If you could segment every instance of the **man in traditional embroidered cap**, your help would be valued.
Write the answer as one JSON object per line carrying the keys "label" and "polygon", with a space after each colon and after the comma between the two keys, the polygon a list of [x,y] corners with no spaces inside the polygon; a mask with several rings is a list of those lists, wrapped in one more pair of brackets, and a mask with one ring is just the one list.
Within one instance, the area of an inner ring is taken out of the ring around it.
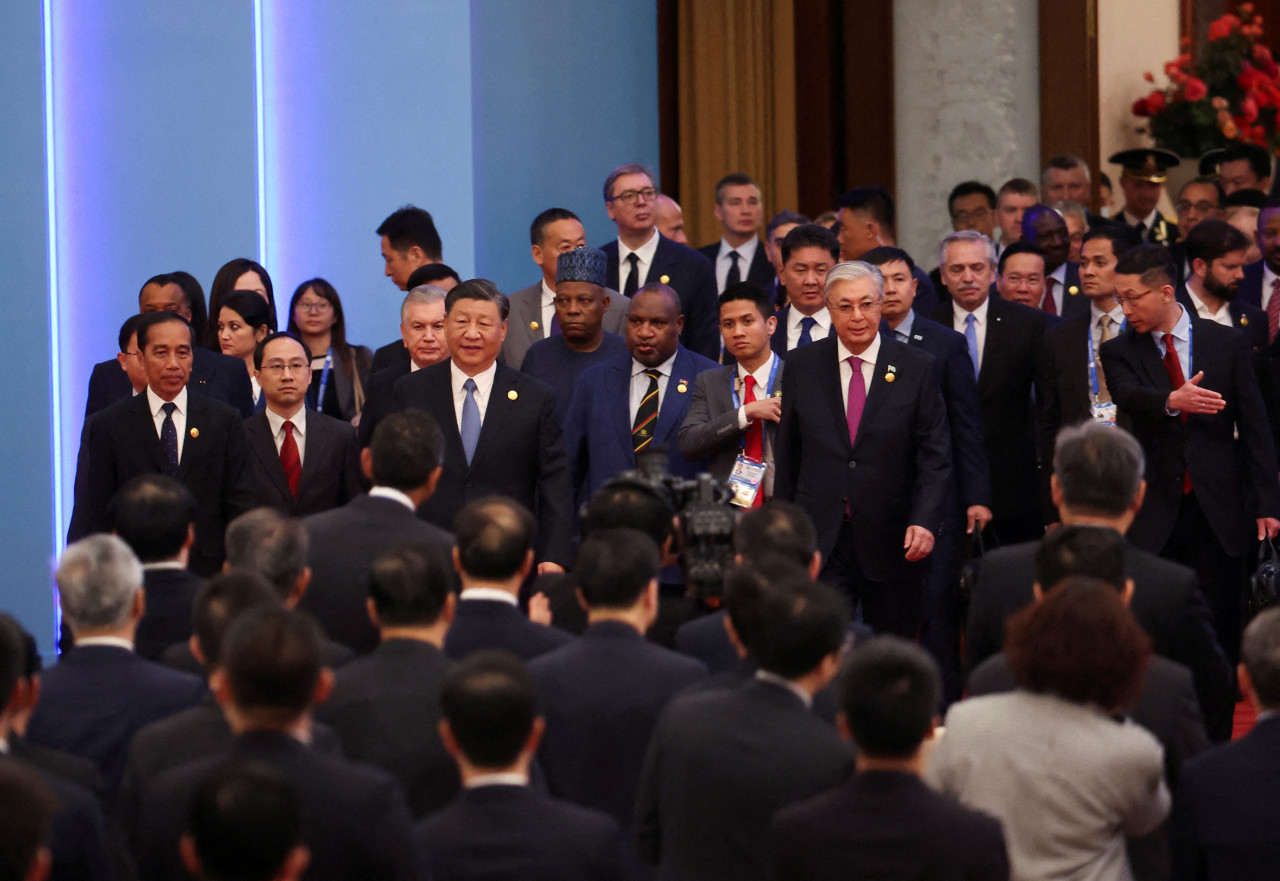
{"label": "man in traditional embroidered cap", "polygon": [[1115,219],[1134,229],[1142,241],[1169,246],[1177,239],[1177,225],[1159,213],[1157,205],[1163,186],[1167,180],[1167,169],[1181,164],[1179,158],[1169,151],[1158,149],[1136,148],[1118,152],[1109,157],[1109,162],[1119,164],[1123,167],[1120,183],[1125,198],[1123,210]]}

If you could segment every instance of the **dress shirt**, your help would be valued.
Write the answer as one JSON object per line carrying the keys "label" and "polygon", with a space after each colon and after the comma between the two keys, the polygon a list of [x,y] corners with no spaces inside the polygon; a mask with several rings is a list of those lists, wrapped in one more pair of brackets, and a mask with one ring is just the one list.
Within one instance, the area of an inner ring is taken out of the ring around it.
{"label": "dress shirt", "polygon": [[[658,385],[658,409],[662,406],[676,354],[673,355],[655,368],[648,368],[633,358],[630,388],[629,413],[629,427],[634,425],[638,408],[649,390],[649,377],[644,375],[645,370],[655,369],[659,372]],[[685,377],[688,381],[693,382],[693,377]]]}
{"label": "dress shirt", "polygon": [[414,373],[421,369],[422,369],[411,357],[410,364],[410,373]]}
{"label": "dress shirt", "polygon": [[723,293],[727,284],[727,277],[733,262],[729,255],[731,251],[736,250],[739,255],[738,266],[741,281],[747,281],[748,271],[753,261],[756,250],[759,245],[759,240],[758,236],[753,235],[747,242],[736,248],[732,246],[722,237],[720,244],[720,248],[715,265],[717,292]]}
{"label": "dress shirt", "polygon": [[172,570],[184,571],[187,567],[177,560],[167,560],[142,564],[143,571]]}
{"label": "dress shirt", "polygon": [[830,332],[830,316],[827,308],[823,306],[811,316],[806,316],[793,306],[788,311],[787,338],[787,350],[790,351],[798,346],[802,330],[801,325],[802,319],[806,317],[812,317],[816,322],[810,332],[812,343],[826,338]]}
{"label": "dress shirt", "polygon": [[914,321],[914,313],[912,309],[908,309],[905,318],[901,321],[897,327],[892,329],[892,331],[898,341],[908,345]]}
{"label": "dress shirt", "polygon": [[541,324],[540,328],[543,338],[550,336],[550,330],[555,315],[554,302],[556,292],[548,286],[544,278],[541,283]]}
{"label": "dress shirt", "polygon": [[507,603],[513,606],[518,606],[518,601],[516,596],[508,591],[500,588],[478,586],[464,589],[459,593],[459,601],[476,600],[494,601]]}
{"label": "dress shirt", "polygon": [[1263,264],[1263,275],[1260,306],[1266,311],[1273,289],[1274,283],[1280,276],[1273,272],[1265,262]]}
{"label": "dress shirt", "polygon": [[1201,318],[1229,327],[1234,325],[1229,310],[1229,303],[1225,300],[1216,312],[1210,310],[1206,304],[1199,298],[1189,284],[1186,289],[1197,314]]}
{"label": "dress shirt", "polygon": [[271,430],[277,453],[281,450],[286,434],[284,427],[284,421],[291,421],[294,427],[293,435],[299,456],[299,464],[305,462],[306,407],[304,403],[293,415],[286,417],[276,413],[268,406],[264,411]]}
{"label": "dress shirt", "polygon": [[[985,338],[988,324],[987,320],[989,301],[990,297],[984,297],[982,302],[972,313],[975,319],[974,326],[977,341],[978,361],[979,371],[984,360]],[[970,313],[965,310],[957,303],[953,301],[953,313],[955,317],[954,326],[958,333],[964,334],[967,317]]]}
{"label": "dress shirt", "polygon": [[754,675],[757,680],[769,683],[784,688],[798,697],[807,709],[812,708],[813,698],[810,693],[793,682],[775,673],[760,669]]}
{"label": "dress shirt", "polygon": [[[861,368],[861,375],[865,389],[869,392],[874,372],[880,346],[880,336],[877,332],[867,349],[856,356],[862,359]],[[840,376],[840,384],[843,404],[846,411],[848,407],[848,390],[852,372],[852,368],[847,359],[855,354],[847,349],[842,341],[837,340]]]}
{"label": "dress shirt", "polygon": [[464,789],[473,789],[486,786],[520,786],[525,787],[529,785],[529,775],[516,772],[500,772],[488,774],[477,775],[463,782]]}
{"label": "dress shirt", "polygon": [[1096,306],[1092,302],[1090,307],[1092,332],[1094,339],[1095,348],[1099,345],[1098,326],[1098,322],[1104,314],[1110,315],[1113,321],[1112,333],[1112,337],[1118,335],[1125,319],[1124,318],[1123,309],[1118,305],[1108,312],[1105,313]]}
{"label": "dress shirt", "polygon": [[638,256],[639,263],[638,267],[639,276],[636,287],[637,291],[647,283],[647,277],[653,261],[659,241],[659,233],[655,226],[651,237],[647,242],[634,251],[619,239],[619,291],[624,290],[630,270],[629,254],[634,253]]}
{"label": "dress shirt", "polygon": [[[1176,325],[1170,332],[1174,338],[1174,345],[1183,371],[1184,379],[1190,379],[1194,374],[1191,358],[1192,353],[1189,346],[1190,322],[1188,312],[1179,304],[1181,315]],[[1165,332],[1157,329],[1150,332],[1162,361],[1166,354],[1164,340]]]}
{"label": "dress shirt", "polygon": [[416,507],[410,497],[400,490],[386,486],[374,486],[368,493],[369,497],[374,498],[381,498],[394,501],[406,507],[411,511],[416,512]]}
{"label": "dress shirt", "polygon": [[1136,227],[1140,222],[1144,224],[1143,239],[1151,231],[1154,225],[1158,222],[1159,214],[1158,208],[1153,210],[1144,218],[1137,218],[1126,209],[1122,213],[1122,221],[1131,227]]}
{"label": "dress shirt", "polygon": [[[1049,296],[1051,289],[1057,315],[1062,315],[1067,264],[1063,262],[1054,272],[1046,275],[1044,296]],[[1047,282],[1051,278],[1056,282],[1053,286]],[[1043,309],[1043,298],[1038,308]]]}
{"label": "dress shirt", "polygon": [[[739,429],[745,431],[749,424],[745,411],[746,388],[745,379],[749,372],[739,361],[736,371],[736,387],[739,399],[743,404],[738,411],[738,421]],[[756,392],[756,399],[761,400],[768,396],[768,382],[776,354],[771,353],[772,357],[768,358],[761,367],[749,375],[755,378]]]}
{"label": "dress shirt", "polygon": [[[186,422],[188,398],[188,389],[184,386],[172,402],[177,406],[172,415],[172,420],[176,429],[177,448],[180,463],[186,435]],[[148,403],[158,436],[162,438],[162,427],[165,420],[165,413],[161,406],[165,403],[148,385],[146,392],[148,397]]]}
{"label": "dress shirt", "polygon": [[488,401],[496,375],[496,360],[487,368],[473,377],[469,377],[451,360],[450,367],[452,391],[458,430],[462,431],[462,416],[464,403],[468,393],[464,386],[467,379],[474,379],[476,385],[475,398],[482,424],[486,414]]}
{"label": "dress shirt", "polygon": [[76,638],[73,644],[77,647],[83,647],[96,645],[101,646],[106,646],[125,649],[131,652],[135,651],[135,645],[133,641],[120,637],[100,636],[98,637],[92,637]]}
{"label": "dress shirt", "polygon": [[261,397],[262,389],[256,377],[250,375],[252,398],[256,407]]}

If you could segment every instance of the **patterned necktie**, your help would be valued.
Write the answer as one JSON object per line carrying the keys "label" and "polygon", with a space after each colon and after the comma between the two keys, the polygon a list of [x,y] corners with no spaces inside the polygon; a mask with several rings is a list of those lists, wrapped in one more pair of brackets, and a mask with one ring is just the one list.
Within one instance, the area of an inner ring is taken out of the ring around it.
{"label": "patterned necktie", "polygon": [[731,261],[731,265],[726,278],[725,289],[741,282],[741,277],[739,265],[739,261],[741,256],[736,250],[731,250],[728,255]]}
{"label": "patterned necktie", "polygon": [[[746,457],[763,463],[763,443],[764,421],[759,418],[749,423],[744,436],[745,444],[744,453]],[[757,399],[756,392],[757,383],[753,375],[748,374],[744,379],[745,391],[743,398],[744,404],[754,403]],[[751,507],[760,507],[763,501],[764,492],[762,487],[756,494]]]}
{"label": "patterned necktie", "polygon": [[975,379],[979,376],[979,351],[976,332],[975,321],[975,316],[970,312],[966,317],[964,334],[967,344],[970,357],[973,363]]}
{"label": "patterned necktie", "polygon": [[659,404],[659,392],[658,379],[661,374],[657,369],[644,370],[644,375],[648,377],[649,383],[645,395],[638,408],[632,430],[633,450],[638,453],[652,443]]}
{"label": "patterned necktie", "polygon": [[1112,337],[1112,326],[1115,320],[1108,314],[1103,314],[1098,321],[1099,336],[1098,341],[1098,348],[1095,354],[1095,363],[1099,389],[1098,398],[1101,403],[1111,403],[1111,398],[1107,385],[1103,368],[1099,353],[1102,345]]}
{"label": "patterned necktie", "polygon": [[1266,309],[1268,320],[1269,342],[1274,342],[1280,329],[1280,277],[1272,282],[1272,290]]}
{"label": "patterned necktie", "polygon": [[[1182,387],[1186,383],[1185,374],[1175,347],[1174,335],[1165,333],[1163,339],[1166,351],[1163,361],[1173,391]],[[1191,477],[1188,470],[1184,472],[1183,489],[1184,495],[1192,491]],[[1188,420],[1188,414],[1183,410],[1180,414],[1181,421],[1185,424]]]}
{"label": "patterned necktie", "polygon": [[639,259],[637,253],[631,252],[626,258],[630,266],[628,275],[622,292],[624,296],[629,298],[635,295],[638,288]]}
{"label": "patterned necktie", "polygon": [[477,385],[472,377],[463,382],[466,393],[463,404],[460,434],[468,466],[472,463],[473,458],[481,431],[481,419],[477,402],[475,396]]}
{"label": "patterned necktie", "polygon": [[811,329],[816,325],[816,319],[809,316],[801,318],[801,329],[796,348],[812,343]]}
{"label": "patterned necktie", "polygon": [[296,498],[301,472],[300,453],[293,433],[295,428],[294,424],[290,421],[284,421],[283,426],[285,433],[280,450],[280,456],[281,462],[291,494]]}
{"label": "patterned necktie", "polygon": [[161,408],[165,413],[165,418],[161,427],[160,438],[168,462],[170,475],[176,475],[179,468],[179,458],[176,426],[171,415],[176,409],[176,404],[172,402],[164,402]]}
{"label": "patterned necktie", "polygon": [[1042,309],[1045,313],[1057,316],[1058,312],[1054,296],[1054,291],[1055,287],[1058,283],[1056,279],[1048,278],[1046,281],[1046,290],[1042,300]]}
{"label": "patterned necktie", "polygon": [[866,401],[866,390],[861,368],[863,361],[860,357],[850,356],[847,360],[851,367],[851,371],[848,389],[847,412],[847,424],[851,448],[856,442],[858,429]]}

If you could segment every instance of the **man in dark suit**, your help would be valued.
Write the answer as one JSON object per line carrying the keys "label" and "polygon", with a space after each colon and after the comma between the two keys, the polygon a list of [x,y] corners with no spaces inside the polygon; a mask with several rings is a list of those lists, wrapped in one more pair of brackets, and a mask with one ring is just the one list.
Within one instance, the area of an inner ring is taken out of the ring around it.
{"label": "man in dark suit", "polygon": [[[370,369],[373,374],[395,367],[401,371],[400,375],[409,370],[410,364],[435,363],[447,356],[428,355],[431,347],[423,341],[421,335],[415,334],[412,340],[406,332],[406,312],[402,304],[401,315],[401,339],[384,345],[375,350]],[[409,277],[406,302],[415,289],[422,288],[438,289],[444,295],[461,281],[456,271],[442,263],[427,263],[413,270]],[[438,324],[440,345],[444,345],[442,312]],[[415,347],[415,341],[421,349],[417,357],[411,357],[410,351]]]}
{"label": "man in dark suit", "polygon": [[491,494],[505,494],[536,513],[539,522],[537,554],[538,572],[561,571],[570,559],[570,536],[572,529],[572,494],[568,464],[561,443],[561,428],[555,417],[554,393],[542,383],[497,362],[506,327],[507,300],[489,281],[474,278],[451,289],[446,301],[446,337],[451,359],[403,377],[394,386],[393,409],[412,407],[427,411],[435,420],[445,437],[442,471],[434,493],[420,511],[425,520],[447,529],[466,501]]}
{"label": "man in dark suit", "polygon": [[842,675],[840,733],[857,746],[856,774],[844,785],[781,810],[773,820],[770,834],[775,879],[801,881],[857,877],[896,878],[963,878],[972,881],[1005,881],[1010,873],[1003,832],[997,819],[963,806],[931,789],[920,778],[925,764],[924,743],[933,737],[942,689],[936,665],[920,648],[894,637],[872,639],[852,653]]}
{"label": "man in dark suit", "polygon": [[[1191,669],[1209,735],[1218,741],[1230,737],[1234,707],[1229,668],[1213,630],[1212,621],[1192,571],[1128,544],[1125,550],[1126,571],[1136,584],[1131,609],[1152,640],[1155,651]],[[1123,430],[1088,422],[1063,429],[1058,439],[1051,482],[1052,497],[1064,526],[1083,525],[1105,527],[1125,536],[1142,504],[1146,488],[1142,480],[1143,456],[1137,442]],[[966,641],[966,661],[970,670],[1001,649],[1006,618],[1033,601],[1032,583],[1055,584],[1064,576],[1053,572],[1038,573],[1036,559],[1039,541],[994,550],[984,557],[971,600]]]}
{"label": "man in dark suit", "polygon": [[[995,191],[987,184],[974,180],[968,180],[955,185],[948,196],[947,206],[953,231],[974,230],[992,238],[995,232],[997,219],[997,197]],[[942,280],[940,266],[927,274],[940,297],[947,298],[946,290]]]}
{"label": "man in dark suit", "polygon": [[138,474],[159,473],[177,477],[196,497],[195,538],[189,567],[199,575],[210,575],[220,567],[224,555],[223,532],[227,523],[254,505],[254,493],[248,465],[248,449],[239,415],[225,404],[189,392],[193,346],[188,323],[174,312],[162,311],[148,314],[139,321],[137,334],[148,376],[146,391],[100,412],[86,422],[76,479],[75,503],[68,535],[69,542],[110,527],[106,509],[112,496],[125,481]]}
{"label": "man in dark suit", "polygon": [[729,287],[740,282],[748,282],[763,291],[770,286],[776,276],[757,232],[763,222],[764,210],[760,187],[750,176],[733,172],[716,183],[714,213],[723,230],[721,240],[697,249],[714,265],[717,292],[723,294]]}
{"label": "man in dark suit", "polygon": [[608,260],[607,286],[628,298],[647,285],[658,281],[679,293],[680,313],[686,317],[680,340],[691,351],[713,359],[719,355],[719,340],[716,331],[716,282],[712,262],[692,249],[663,237],[655,228],[654,200],[657,194],[652,175],[643,165],[627,164],[614,169],[605,181],[604,196],[607,212],[618,228],[618,237],[601,246]]}
{"label": "man in dark suit", "polygon": [[637,841],[641,858],[658,867],[658,879],[692,878],[743,881],[768,877],[767,833],[772,816],[782,807],[810,797],[843,782],[853,769],[852,752],[831,727],[809,711],[813,696],[835,677],[849,619],[843,599],[831,588],[802,578],[779,585],[778,595],[766,597],[761,606],[757,675],[737,689],[708,691],[677,698],[663,711],[649,744],[636,805]]}
{"label": "man in dark suit", "polygon": [[[548,208],[535,218],[530,229],[532,260],[541,270],[541,281],[509,295],[510,311],[507,330],[501,352],[503,363],[520,370],[529,348],[535,343],[560,332],[555,317],[554,302],[557,290],[557,264],[560,255],[586,246],[584,229],[578,217],[571,211],[561,208]],[[606,291],[607,306],[602,323],[605,333],[622,334],[625,323],[627,300],[615,291]]]}
{"label": "man in dark suit", "polygon": [[404,788],[412,815],[422,817],[445,806],[458,793],[459,781],[454,765],[443,747],[438,733],[440,692],[449,664],[442,650],[445,634],[452,619],[455,605],[449,562],[428,545],[402,545],[378,556],[370,570],[368,612],[381,634],[381,642],[371,653],[348,664],[336,672],[333,693],[317,712],[317,718],[337,730],[346,758],[379,767],[394,776]]}
{"label": "man in dark suit", "polygon": [[690,479],[706,469],[703,460],[688,461],[674,442],[693,397],[693,384],[701,372],[717,368],[716,363],[685,348],[679,341],[684,322],[677,293],[663,284],[647,284],[633,296],[629,305],[626,339],[628,354],[610,359],[584,372],[577,381],[565,423],[565,446],[570,461],[575,497],[580,502],[590,497],[600,485],[619,473],[637,468],[637,454],[666,450],[668,471]]}
{"label": "man in dark suit", "polygon": [[[332,674],[321,666],[315,623],[299,612],[272,605],[260,605],[241,614],[231,626],[220,650],[221,667],[212,678],[213,690],[232,723],[236,737],[229,751],[230,759],[265,764],[283,775],[296,788],[301,806],[302,843],[311,850],[311,879],[362,879],[374,877],[407,881],[421,877],[418,862],[412,847],[409,814],[399,785],[382,771],[319,754],[297,737],[309,727],[313,704],[324,699],[332,686]],[[143,794],[140,811],[130,835],[139,876],[147,881],[186,878],[179,856],[179,840],[184,832],[192,793],[209,774],[227,762],[227,755],[199,759],[160,776]]]}
{"label": "man in dark suit", "polygon": [[138,657],[133,650],[135,632],[144,610],[143,575],[136,557],[124,542],[115,536],[95,535],[67,547],[56,573],[63,615],[69,622],[78,647],[42,676],[42,696],[27,725],[26,736],[33,743],[60,749],[91,759],[101,774],[109,796],[113,798],[123,772],[130,738],[140,727],[197,703],[206,688],[199,678],[174,671]]}
{"label": "man in dark suit", "polygon": [[501,649],[527,660],[566,644],[570,639],[569,634],[552,627],[529,620],[519,607],[519,591],[533,570],[536,523],[529,511],[508,498],[493,495],[468,502],[455,520],[456,545],[452,553],[453,565],[461,581],[461,591],[455,615],[444,644],[446,655],[459,660],[480,649]]}
{"label": "man in dark suit", "polygon": [[572,576],[588,613],[588,628],[576,640],[531,662],[529,669],[538,685],[539,704],[547,726],[538,755],[550,795],[610,813],[624,829],[632,829],[637,784],[651,732],[664,706],[677,692],[707,676],[702,663],[645,640],[644,634],[657,618],[659,551],[648,536],[634,529],[607,529],[594,532],[582,543]]}
{"label": "man in dark suit", "polygon": [[445,305],[446,292],[434,285],[424,285],[410,289],[402,303],[400,329],[405,357],[372,373],[367,382],[365,404],[360,414],[358,434],[360,448],[368,447],[378,422],[390,412],[394,385],[401,377],[449,358],[445,337]]}
{"label": "man in dark suit", "polygon": [[[856,187],[839,197],[838,229],[839,257],[841,261],[862,260],[865,253],[875,247],[896,246],[896,208],[893,198],[885,188],[877,185]],[[927,274],[917,266],[912,273],[916,281],[920,311],[925,312],[936,308],[940,302],[939,296]]]}
{"label": "man in dark suit", "polygon": [[778,465],[774,497],[799,504],[813,519],[825,565],[821,578],[842,588],[854,603],[863,602],[863,621],[875,631],[915,636],[922,620],[922,562],[931,552],[942,521],[951,472],[950,438],[931,356],[879,334],[884,280],[879,268],[857,261],[837,266],[827,274],[825,286],[834,335],[788,355],[788,393],[784,396],[775,455]]}
{"label": "man in dark suit", "polygon": [[440,701],[444,716],[440,726],[445,745],[457,763],[465,787],[455,802],[429,817],[415,831],[415,842],[430,877],[439,881],[460,881],[472,878],[517,878],[531,881],[595,881],[599,879],[626,879],[632,874],[619,824],[605,814],[542,795],[529,786],[530,766],[544,728],[533,680],[518,660],[502,652],[482,652],[456,666],[445,681]]}
{"label": "man in dark suit", "polygon": [[121,327],[118,337],[119,350],[115,359],[96,364],[89,379],[85,416],[86,420],[95,413],[119,400],[143,392],[147,384],[146,371],[137,345],[136,332],[137,325],[143,313],[139,313],[128,317]]}
{"label": "man in dark suit", "polygon": [[[1080,294],[1079,264],[1070,260],[1071,239],[1066,221],[1059,212],[1045,204],[1038,203],[1025,210],[1023,217],[1023,241],[1037,249],[1043,258],[1043,297],[1036,303],[1026,303],[1051,315],[1068,318],[1088,311],[1088,302]],[[1006,259],[1015,252],[1011,249],[1000,256],[999,269],[1002,278],[1006,273]]]}
{"label": "man in dark suit", "polygon": [[776,313],[777,324],[771,338],[771,346],[776,353],[783,357],[796,348],[827,338],[831,333],[831,318],[826,305],[824,284],[827,273],[838,261],[840,247],[835,235],[824,226],[806,223],[793,227],[780,242],[781,266],[779,278],[788,295],[788,303]]}
{"label": "man in dark suit", "polygon": [[379,633],[368,619],[366,610],[368,573],[373,560],[384,551],[404,542],[426,542],[446,553],[453,543],[453,535],[415,516],[416,509],[432,496],[441,471],[440,460],[443,444],[440,430],[431,417],[421,411],[411,410],[390,415],[380,423],[370,446],[361,452],[362,467],[374,486],[368,494],[357,497],[343,507],[305,518],[302,522],[308,537],[308,562],[313,577],[299,607],[315,616],[330,637],[358,652],[369,652],[379,643]]}
{"label": "man in dark suit", "polygon": [[1266,206],[1260,211],[1257,221],[1257,243],[1263,258],[1244,267],[1238,300],[1260,308],[1267,314],[1268,340],[1268,354],[1274,376],[1280,376],[1280,218],[1280,201]]}
{"label": "man in dark suit", "polygon": [[1241,690],[1258,714],[1258,723],[1244,738],[1211,751],[1184,765],[1180,788],[1176,794],[1172,819],[1175,871],[1177,881],[1260,881],[1274,877],[1280,846],[1280,833],[1269,817],[1269,809],[1280,795],[1280,686],[1280,610],[1271,607],[1252,620],[1244,632],[1238,676]]}
{"label": "man in dark suit", "polygon": [[986,455],[991,473],[993,519],[989,537],[1002,544],[1034,539],[1043,533],[1032,393],[1037,377],[1038,353],[1047,324],[1044,312],[990,296],[993,264],[989,239],[969,230],[948,235],[941,247],[943,275],[953,301],[929,316],[964,336],[978,381],[978,393]]}
{"label": "man in dark suit", "polygon": [[808,224],[810,219],[792,210],[783,210],[774,215],[766,226],[766,235],[764,241],[765,251],[774,275],[764,289],[775,309],[785,305],[788,299],[788,292],[781,278],[783,263],[781,245],[787,234],[796,226]]}
{"label": "man in dark suit", "polygon": [[286,514],[301,517],[342,506],[363,491],[359,451],[355,430],[347,423],[306,407],[306,393],[311,380],[310,353],[304,344],[288,332],[270,334],[259,343],[254,353],[255,367],[266,408],[245,421],[244,428],[252,454],[251,467],[259,504],[270,506]]}
{"label": "man in dark suit", "polygon": [[1167,170],[1180,164],[1179,157],[1167,150],[1148,148],[1135,148],[1118,152],[1108,158],[1108,162],[1124,166],[1119,183],[1124,195],[1123,209],[1112,218],[1131,228],[1143,243],[1153,243],[1168,248],[1177,240],[1177,225],[1159,213],[1157,204],[1167,179]]}
{"label": "man in dark suit", "polygon": [[1232,662],[1238,657],[1245,579],[1245,559],[1253,550],[1253,541],[1280,533],[1280,484],[1277,480],[1276,454],[1262,398],[1244,341],[1235,331],[1191,315],[1174,297],[1172,266],[1165,250],[1144,245],[1129,252],[1117,266],[1117,299],[1122,303],[1129,328],[1100,349],[1114,403],[1132,419],[1133,431],[1146,456],[1147,497],[1127,536],[1139,547],[1194,567],[1213,612],[1219,639]]}

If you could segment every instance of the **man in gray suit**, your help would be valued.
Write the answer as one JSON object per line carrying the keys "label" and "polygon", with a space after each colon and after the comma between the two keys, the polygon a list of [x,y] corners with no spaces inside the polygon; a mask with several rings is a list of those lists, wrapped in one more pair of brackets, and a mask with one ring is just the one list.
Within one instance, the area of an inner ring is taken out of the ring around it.
{"label": "man in gray suit", "polygon": [[718,299],[719,321],[725,352],[736,360],[736,364],[702,372],[696,378],[694,395],[678,436],[680,451],[690,460],[709,458],[710,473],[719,481],[728,480],[740,455],[765,465],[762,482],[751,500],[734,498],[742,507],[757,507],[773,493],[773,437],[780,418],[783,362],[771,349],[770,341],[778,323],[766,293],[747,281],[727,287]]}
{"label": "man in gray suit", "polygon": [[[502,362],[515,369],[519,369],[529,348],[533,343],[559,332],[554,325],[557,262],[559,255],[586,245],[584,227],[574,212],[561,208],[550,208],[539,214],[533,221],[530,231],[532,260],[541,268],[542,277],[539,282],[510,295],[507,333],[501,352]],[[607,333],[622,334],[627,312],[627,298],[611,290],[606,290],[609,306],[604,318],[604,329]]]}

